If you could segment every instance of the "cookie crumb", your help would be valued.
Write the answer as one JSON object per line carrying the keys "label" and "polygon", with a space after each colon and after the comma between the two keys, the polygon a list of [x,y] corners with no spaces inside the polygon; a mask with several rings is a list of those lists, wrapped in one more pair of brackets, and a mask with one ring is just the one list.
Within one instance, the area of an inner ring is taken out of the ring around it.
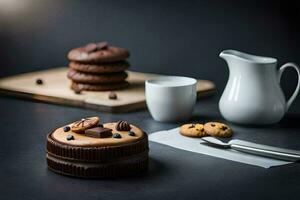
{"label": "cookie crumb", "polygon": [[38,85],[42,85],[43,84],[43,80],[39,78],[37,79],[36,80],[36,84]]}
{"label": "cookie crumb", "polygon": [[117,98],[117,94],[114,92],[110,92],[108,98],[112,100],[116,100]]}
{"label": "cookie crumb", "polygon": [[73,89],[75,94],[81,94],[82,90],[78,87],[74,87]]}
{"label": "cookie crumb", "polygon": [[81,94],[81,90],[75,90],[75,94]]}

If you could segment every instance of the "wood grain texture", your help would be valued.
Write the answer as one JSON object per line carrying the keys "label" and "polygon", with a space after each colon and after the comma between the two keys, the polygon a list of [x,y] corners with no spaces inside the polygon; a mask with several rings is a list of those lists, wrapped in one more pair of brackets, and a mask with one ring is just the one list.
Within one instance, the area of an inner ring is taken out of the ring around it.
{"label": "wood grain texture", "polygon": [[[70,89],[70,80],[66,78],[68,68],[64,67],[60,68],[57,68],[22,74],[0,79],[0,89],[2,94],[18,97],[31,99],[51,103],[83,107],[108,112],[127,112],[139,109],[146,108],[144,84],[145,80],[155,78],[161,76],[161,75],[128,71],[128,81],[130,82],[130,86],[125,89],[116,91],[118,98],[117,100],[112,100],[108,99],[109,91],[98,92],[88,91],[84,91],[80,94],[75,94],[73,90]],[[215,86],[213,82],[206,80],[198,80],[197,87],[197,94],[199,98],[213,94],[215,90]],[[39,78],[43,80],[44,84],[40,85],[36,85],[36,79]]]}

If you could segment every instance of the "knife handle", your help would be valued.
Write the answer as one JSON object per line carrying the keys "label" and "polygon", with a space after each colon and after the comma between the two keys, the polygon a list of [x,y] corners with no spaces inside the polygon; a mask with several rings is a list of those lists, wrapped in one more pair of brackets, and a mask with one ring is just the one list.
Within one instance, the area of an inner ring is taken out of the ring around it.
{"label": "knife handle", "polygon": [[239,144],[231,144],[231,148],[235,150],[251,154],[258,155],[266,157],[273,158],[286,161],[290,161],[294,162],[295,161],[300,160],[300,155],[293,154],[270,150],[261,148],[253,147],[248,146]]}

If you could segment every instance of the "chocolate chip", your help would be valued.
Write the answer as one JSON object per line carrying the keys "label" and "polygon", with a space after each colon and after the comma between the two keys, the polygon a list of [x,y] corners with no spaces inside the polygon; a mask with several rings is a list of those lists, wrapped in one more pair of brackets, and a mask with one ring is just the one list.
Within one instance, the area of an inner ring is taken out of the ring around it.
{"label": "chocolate chip", "polygon": [[82,89],[76,86],[77,87],[73,87],[73,89],[76,95],[77,94],[81,94]]}
{"label": "chocolate chip", "polygon": [[85,46],[85,51],[89,53],[94,51],[97,50],[97,44],[93,43],[90,43]]}
{"label": "chocolate chip", "polygon": [[75,94],[81,94],[81,90],[75,90]]}
{"label": "chocolate chip", "polygon": [[215,127],[215,124],[211,124],[212,127]]}
{"label": "chocolate chip", "polygon": [[129,131],[128,134],[130,136],[135,136],[135,133],[133,131]]}
{"label": "chocolate chip", "polygon": [[103,128],[104,127],[103,124],[98,124],[97,127],[99,127]]}
{"label": "chocolate chip", "polygon": [[81,94],[81,89],[77,88],[74,89],[75,94]]}
{"label": "chocolate chip", "polygon": [[42,85],[43,84],[43,80],[41,79],[36,79],[36,84],[38,85]]}
{"label": "chocolate chip", "polygon": [[104,41],[105,42],[99,42],[97,45],[97,50],[101,50],[109,48],[108,47],[108,42]]}
{"label": "chocolate chip", "polygon": [[199,129],[196,129],[196,131],[199,131]]}
{"label": "chocolate chip", "polygon": [[196,126],[193,124],[187,128],[191,129],[189,128],[194,128]]}
{"label": "chocolate chip", "polygon": [[69,126],[65,126],[63,129],[65,133],[66,132],[70,131],[71,128]]}
{"label": "chocolate chip", "polygon": [[225,126],[222,126],[221,129],[224,130],[229,129]]}
{"label": "chocolate chip", "polygon": [[204,128],[200,128],[202,129],[199,131],[203,132],[204,130]]}
{"label": "chocolate chip", "polygon": [[113,133],[112,137],[115,138],[120,139],[122,136],[118,133]]}
{"label": "chocolate chip", "polygon": [[72,135],[67,135],[66,139],[69,140],[74,140],[74,136]]}
{"label": "chocolate chip", "polygon": [[108,99],[115,100],[117,99],[117,94],[114,92],[110,92],[108,97],[110,98]]}

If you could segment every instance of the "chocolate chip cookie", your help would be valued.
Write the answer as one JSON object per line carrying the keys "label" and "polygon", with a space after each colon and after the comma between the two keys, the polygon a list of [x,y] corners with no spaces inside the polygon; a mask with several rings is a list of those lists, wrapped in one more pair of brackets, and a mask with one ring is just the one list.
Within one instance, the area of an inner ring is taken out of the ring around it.
{"label": "chocolate chip cookie", "polygon": [[227,125],[219,122],[209,122],[205,124],[204,125],[204,131],[209,135],[217,137],[223,137],[228,138],[226,137],[231,137],[233,133],[232,129]]}
{"label": "chocolate chip cookie", "polygon": [[185,135],[183,136],[194,137],[200,137],[207,136],[207,134],[205,133],[203,124],[195,123],[197,124],[185,124],[180,127],[180,134]]}

